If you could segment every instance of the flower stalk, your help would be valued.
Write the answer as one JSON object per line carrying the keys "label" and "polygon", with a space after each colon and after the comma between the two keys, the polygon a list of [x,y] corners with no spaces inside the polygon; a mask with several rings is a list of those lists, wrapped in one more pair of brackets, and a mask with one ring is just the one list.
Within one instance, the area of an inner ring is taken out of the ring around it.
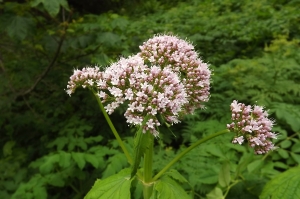
{"label": "flower stalk", "polygon": [[151,197],[153,189],[152,171],[153,155],[153,147],[154,141],[153,143],[154,137],[151,133],[147,132],[146,131],[146,136],[148,136],[149,142],[149,146],[146,150],[144,156],[144,166],[143,185],[143,191],[144,199],[148,199]]}
{"label": "flower stalk", "polygon": [[193,149],[203,143],[218,136],[222,135],[229,132],[227,131],[229,130],[222,130],[222,131],[215,133],[204,138],[199,140],[190,146],[179,154],[157,174],[153,177],[153,181],[155,181],[159,179],[167,170],[177,162],[185,155]]}
{"label": "flower stalk", "polygon": [[125,155],[130,165],[134,164],[133,163],[133,160],[125,146],[117,131],[114,126],[107,113],[104,108],[102,103],[100,99],[95,91],[92,91],[95,97],[102,112],[108,124],[117,140]]}

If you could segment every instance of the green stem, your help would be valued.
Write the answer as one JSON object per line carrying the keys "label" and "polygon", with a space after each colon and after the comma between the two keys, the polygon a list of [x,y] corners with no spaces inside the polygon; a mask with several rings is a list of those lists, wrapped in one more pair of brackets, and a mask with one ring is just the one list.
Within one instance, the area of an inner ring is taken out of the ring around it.
{"label": "green stem", "polygon": [[115,128],[107,113],[104,108],[102,103],[99,97],[98,97],[96,92],[94,90],[93,93],[95,96],[97,101],[104,116],[108,124],[117,140],[125,155],[127,159],[131,166],[133,164],[133,160],[125,146],[123,142]]}
{"label": "green stem", "polygon": [[193,149],[199,145],[213,138],[223,134],[228,133],[228,130],[224,130],[219,132],[218,132],[208,136],[200,140],[199,140],[183,151],[179,154],[168,164],[156,175],[154,176],[153,181],[157,180],[160,177],[172,166],[186,154]]}
{"label": "green stem", "polygon": [[154,137],[150,132],[147,132],[147,135],[150,141],[149,146],[150,147],[146,149],[144,156],[144,167],[143,186],[143,191],[144,199],[148,199],[151,197],[153,188],[152,177],[152,172],[153,154],[153,147],[154,141],[153,143]]}

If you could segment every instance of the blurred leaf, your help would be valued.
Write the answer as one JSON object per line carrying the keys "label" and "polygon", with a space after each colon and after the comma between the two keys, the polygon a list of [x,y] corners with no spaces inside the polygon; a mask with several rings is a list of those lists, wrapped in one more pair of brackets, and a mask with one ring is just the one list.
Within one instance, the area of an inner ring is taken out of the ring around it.
{"label": "blurred leaf", "polygon": [[300,152],[300,142],[297,143],[296,143],[292,146],[291,150],[293,151],[291,152],[298,153]]}
{"label": "blurred leaf", "polygon": [[289,148],[292,144],[291,140],[284,140],[284,141],[280,143],[280,148],[286,149],[284,148]]}
{"label": "blurred leaf", "polygon": [[86,162],[88,162],[92,164],[94,168],[98,168],[99,164],[99,162],[96,156],[91,154],[84,154],[84,159],[85,157]]}
{"label": "blurred leaf", "polygon": [[15,141],[9,141],[5,143],[3,147],[3,153],[4,157],[12,155],[12,148],[14,147],[15,143]]}
{"label": "blurred leaf", "polygon": [[34,25],[32,18],[30,18],[19,16],[14,16],[10,18],[10,20],[9,24],[6,28],[7,33],[10,37],[15,38],[19,40],[23,40],[29,33],[32,29]]}
{"label": "blurred leaf", "polygon": [[215,188],[211,191],[211,192],[206,195],[207,197],[207,199],[224,199],[223,193],[221,189],[217,187]]}
{"label": "blurred leaf", "polygon": [[292,152],[290,153],[292,158],[299,164],[300,164],[300,154],[296,154]]}
{"label": "blurred leaf", "polygon": [[221,187],[225,187],[229,186],[231,180],[230,171],[230,163],[228,162],[224,162],[221,168],[219,175],[219,185],[220,183]]}
{"label": "blurred leaf", "polygon": [[71,154],[73,159],[77,164],[80,169],[82,170],[84,167],[86,162],[85,159],[84,153],[76,152],[72,152]]}
{"label": "blurred leaf", "polygon": [[278,151],[278,153],[282,158],[287,159],[289,157],[289,153],[285,150],[280,148],[276,151]]}
{"label": "blurred leaf", "polygon": [[263,164],[263,160],[259,159],[260,160],[256,160],[254,161],[249,164],[248,164],[247,168],[249,172],[250,173],[256,170],[262,166]]}

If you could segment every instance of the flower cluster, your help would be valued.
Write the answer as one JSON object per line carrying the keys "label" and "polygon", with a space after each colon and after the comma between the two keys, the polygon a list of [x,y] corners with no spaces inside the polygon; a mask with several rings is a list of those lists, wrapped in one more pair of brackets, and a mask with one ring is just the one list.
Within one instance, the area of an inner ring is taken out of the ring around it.
{"label": "flower cluster", "polygon": [[81,70],[74,70],[74,72],[72,76],[71,76],[67,86],[67,91],[65,92],[71,96],[72,93],[74,93],[77,87],[81,86],[84,88],[93,86],[95,81],[101,79],[102,79],[102,73],[99,68],[100,67],[93,67],[95,68],[90,67],[86,67]]}
{"label": "flower cluster", "polygon": [[[143,127],[145,131],[149,130],[153,135],[158,136],[157,126],[161,125],[157,118],[158,114],[162,116],[164,120],[171,124],[179,122],[178,116],[182,113],[191,113],[196,108],[203,107],[202,103],[208,101],[209,97],[209,93],[210,77],[211,73],[207,65],[200,60],[192,45],[174,36],[163,35],[161,36],[156,36],[146,42],[140,47],[141,52],[136,55],[127,58],[123,58],[107,67],[104,71],[100,71],[99,68],[85,68],[81,70],[75,70],[68,83],[67,92],[70,96],[78,86],[89,87],[98,92],[98,96],[105,105],[104,107],[109,114],[113,113],[115,109],[125,102],[129,105],[124,115],[129,124],[140,125],[145,122]],[[143,120],[147,117],[147,121]]]}
{"label": "flower cluster", "polygon": [[143,43],[143,45],[139,47],[141,48],[140,56],[144,59],[152,64],[158,65],[161,67],[169,67],[173,70],[180,73],[180,78],[183,83],[187,93],[189,103],[185,105],[186,112],[191,113],[197,108],[203,108],[203,102],[207,102],[209,98],[210,80],[211,72],[208,67],[209,66],[199,58],[197,53],[194,49],[193,45],[184,40],[178,38],[174,36],[166,35],[159,35],[154,37]]}
{"label": "flower cluster", "polygon": [[263,154],[267,152],[276,148],[273,143],[268,139],[277,139],[277,135],[271,131],[274,121],[268,119],[268,113],[262,109],[264,108],[256,105],[252,107],[251,105],[246,106],[244,103],[239,103],[235,100],[231,103],[232,119],[232,124],[227,124],[227,128],[235,133],[235,137],[232,142],[242,144],[246,138],[250,146],[254,148],[256,154]]}

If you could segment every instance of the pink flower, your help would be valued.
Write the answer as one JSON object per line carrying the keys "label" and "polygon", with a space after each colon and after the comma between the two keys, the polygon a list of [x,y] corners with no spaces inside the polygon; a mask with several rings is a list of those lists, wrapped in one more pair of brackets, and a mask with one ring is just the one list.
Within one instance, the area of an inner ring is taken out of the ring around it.
{"label": "pink flower", "polygon": [[[125,58],[121,58],[101,72],[98,67],[92,68],[88,67],[81,70],[75,70],[68,83],[67,92],[70,96],[80,85],[84,88],[89,88],[96,92],[108,114],[112,114],[119,106],[125,102],[129,105],[124,114],[129,124],[136,125],[141,125],[145,118],[148,118],[143,127],[144,131],[148,131],[152,132],[154,136],[158,136],[157,127],[161,125],[156,116],[160,114],[165,121],[171,124],[179,122],[178,116],[187,113],[191,113],[197,108],[204,108],[203,103],[209,101],[210,77],[211,73],[207,64],[202,61],[194,49],[194,46],[186,41],[170,35],[157,35],[147,41],[140,47],[141,52],[136,55]],[[236,140],[240,143],[241,139]]]}
{"label": "pink flower", "polygon": [[266,153],[270,150],[274,150],[276,148],[272,142],[268,139],[277,139],[276,134],[271,132],[272,127],[274,123],[274,121],[267,118],[268,114],[267,112],[263,110],[263,107],[255,105],[253,108],[242,103],[238,103],[235,99],[230,106],[232,113],[232,118],[233,122],[231,124],[227,124],[227,128],[231,131],[235,133],[235,136],[232,142],[241,144],[246,138],[250,146],[254,148],[256,154],[262,154]]}
{"label": "pink flower", "polygon": [[139,54],[141,57],[152,64],[159,66],[162,68],[168,67],[172,70],[180,73],[180,79],[184,86],[186,90],[189,103],[185,105],[185,112],[191,113],[197,108],[203,108],[203,102],[207,102],[209,98],[210,80],[211,72],[208,67],[208,65],[201,60],[195,50],[193,45],[184,40],[177,38],[179,37],[168,35],[157,35],[145,42],[140,47],[141,52]]}

